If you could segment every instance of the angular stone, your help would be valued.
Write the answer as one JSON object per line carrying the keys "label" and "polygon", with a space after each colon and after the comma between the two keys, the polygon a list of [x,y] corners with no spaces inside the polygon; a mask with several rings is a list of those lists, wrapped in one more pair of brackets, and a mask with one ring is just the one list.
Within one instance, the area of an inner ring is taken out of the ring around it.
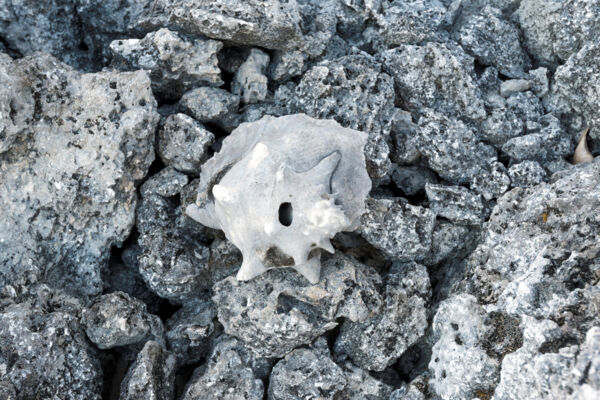
{"label": "angular stone", "polygon": [[425,189],[429,202],[430,209],[435,213],[454,222],[461,224],[478,225],[483,222],[484,214],[484,207],[481,197],[466,188],[459,186],[451,186],[439,185],[427,183]]}
{"label": "angular stone", "polygon": [[531,87],[531,81],[524,79],[510,79],[512,80],[507,80],[501,83],[500,88],[500,94],[504,97],[509,97],[514,94],[519,92],[528,91]]}
{"label": "angular stone", "polygon": [[176,100],[184,93],[199,85],[218,86],[223,85],[218,64],[217,54],[223,46],[219,41],[198,39],[192,40],[186,40],[174,32],[164,29],[147,34],[143,39],[114,40],[110,45],[110,50],[112,54],[112,66],[118,69],[127,71],[143,69],[149,71],[153,92],[158,95],[161,99]]}
{"label": "angular stone", "polygon": [[434,0],[393,0],[391,1],[381,2],[381,13],[375,14],[377,23],[379,27],[379,33],[387,46],[392,47],[397,45],[418,43],[434,37],[437,30],[444,22],[447,9],[440,1]]}
{"label": "angular stone", "polygon": [[191,90],[183,95],[178,104],[180,110],[188,114],[200,122],[214,122],[219,123],[226,128],[232,128],[236,123],[238,107],[240,102],[239,96],[230,93],[222,89],[210,87],[201,87]]}
{"label": "angular stone", "polygon": [[401,200],[379,199],[367,199],[367,212],[363,215],[360,230],[361,235],[371,244],[384,252],[387,256],[399,261],[417,261],[422,260],[429,250],[431,245],[431,236],[434,228],[435,216],[431,211],[425,208],[408,204]]}
{"label": "angular stone", "polygon": [[86,327],[86,332],[91,341],[101,349],[106,349],[143,343],[150,339],[157,341],[164,345],[164,329],[160,318],[147,312],[146,305],[122,292],[113,292],[100,297],[83,311],[82,324]]}
{"label": "angular stone", "polygon": [[173,354],[164,350],[157,342],[151,340],[145,343],[143,348],[139,353],[135,362],[129,369],[121,384],[119,399],[128,400],[165,399],[165,400],[173,398],[174,390],[176,359]]}
{"label": "angular stone", "polygon": [[209,158],[209,147],[214,141],[214,135],[201,124],[185,114],[178,113],[168,116],[163,126],[159,129],[157,146],[158,153],[164,163],[180,171],[195,175],[199,174],[201,164]]}
{"label": "angular stone", "polygon": [[316,338],[337,325],[336,318],[345,317],[353,321],[363,321],[381,307],[381,298],[375,287],[380,284],[380,277],[372,270],[345,256],[337,255],[323,262],[321,278],[318,284],[312,285],[295,271],[287,269],[272,269],[253,279],[246,282],[230,277],[216,284],[213,290],[214,294],[212,299],[217,307],[219,321],[224,327],[226,333],[237,337],[261,357],[283,357],[295,348],[311,342]]}
{"label": "angular stone", "polygon": [[395,264],[388,275],[385,290],[382,296],[385,302],[381,312],[363,322],[354,322],[348,321],[343,324],[335,343],[334,350],[336,354],[345,354],[350,356],[354,363],[362,368],[373,371],[382,371],[391,365],[412,345],[424,334],[427,325],[426,305],[431,296],[431,290],[427,271],[424,266],[414,263]]}
{"label": "angular stone", "polygon": [[395,185],[407,196],[413,196],[424,191],[426,183],[437,183],[437,179],[434,173],[430,170],[425,168],[413,166],[398,166],[393,171],[391,178]]}
{"label": "angular stone", "polygon": [[0,202],[3,212],[0,224],[0,285],[42,282],[84,297],[100,294],[102,287],[99,270],[108,262],[111,246],[120,245],[132,229],[136,200],[135,183],[144,177],[153,158],[154,129],[158,121],[155,101],[150,90],[150,82],[145,72],[80,74],[49,56],[39,55],[14,61],[5,55],[0,55],[0,98],[12,105],[9,109],[1,109],[0,125],[10,122],[0,129],[7,131],[7,138],[0,139]]}
{"label": "angular stone", "polygon": [[535,161],[525,161],[513,165],[509,168],[508,173],[510,177],[512,186],[525,188],[534,186],[545,181],[547,173],[539,163]]}

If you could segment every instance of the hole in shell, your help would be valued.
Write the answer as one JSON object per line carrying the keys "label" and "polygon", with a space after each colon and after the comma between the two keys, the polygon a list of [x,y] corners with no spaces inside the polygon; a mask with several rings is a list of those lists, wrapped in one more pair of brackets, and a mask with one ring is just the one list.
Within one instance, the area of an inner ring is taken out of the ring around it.
{"label": "hole in shell", "polygon": [[290,226],[292,224],[293,218],[293,208],[290,202],[285,202],[280,205],[278,213],[279,217],[279,221],[282,225],[286,226]]}

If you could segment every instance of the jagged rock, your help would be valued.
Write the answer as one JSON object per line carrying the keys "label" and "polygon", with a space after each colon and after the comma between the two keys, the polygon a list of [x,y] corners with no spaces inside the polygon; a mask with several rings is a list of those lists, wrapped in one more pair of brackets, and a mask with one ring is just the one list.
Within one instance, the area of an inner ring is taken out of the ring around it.
{"label": "jagged rock", "polygon": [[360,233],[368,242],[385,253],[388,257],[400,261],[421,261],[429,251],[431,244],[431,236],[434,228],[435,216],[431,211],[425,208],[408,204],[401,199],[396,200],[384,199],[368,199],[367,200],[367,211],[361,219]]}
{"label": "jagged rock", "polygon": [[434,38],[437,31],[445,21],[446,8],[442,2],[435,0],[394,0],[390,1],[381,2],[381,12],[376,14],[376,21],[379,28],[379,33],[387,46],[391,47],[404,44],[413,44],[425,41]]}
{"label": "jagged rock", "polygon": [[293,77],[301,75],[305,71],[307,58],[305,54],[297,50],[295,51],[277,51],[275,52],[268,71],[271,79],[277,82],[284,82]]}
{"label": "jagged rock", "polygon": [[478,14],[469,16],[465,23],[460,28],[457,35],[459,42],[464,49],[478,59],[482,64],[495,66],[500,73],[512,78],[523,77],[531,65],[528,57],[521,47],[518,29],[509,22],[505,20],[500,10],[486,5]]}
{"label": "jagged rock", "polygon": [[432,110],[425,110],[419,121],[419,133],[417,145],[420,152],[425,158],[429,167],[441,177],[453,183],[460,184],[467,183],[476,176],[488,172],[497,158],[494,148],[480,141],[475,131],[460,120],[449,118]]}
{"label": "jagged rock", "polygon": [[538,123],[530,122],[528,125],[528,134],[510,139],[502,145],[502,150],[510,156],[513,161],[520,162],[526,160],[531,160],[541,162],[549,161],[553,159],[560,159],[572,154],[574,147],[566,132],[562,128],[559,120],[550,113],[539,119]]}
{"label": "jagged rock", "polygon": [[185,114],[178,113],[168,116],[163,126],[159,129],[157,146],[158,153],[164,163],[180,171],[197,175],[199,174],[201,164],[209,158],[209,147],[215,140],[214,135],[201,124]]}
{"label": "jagged rock", "polygon": [[413,166],[398,166],[393,171],[391,178],[395,185],[407,196],[411,196],[424,192],[426,183],[437,183],[437,179],[434,173],[430,170],[425,168]]}
{"label": "jagged rock", "polygon": [[360,400],[364,399],[377,400],[387,400],[391,393],[393,388],[387,384],[373,377],[366,371],[355,366],[349,362],[345,362],[340,365],[344,371],[346,379],[346,386],[339,394],[340,398],[351,400]]}
{"label": "jagged rock", "polygon": [[108,349],[123,346],[142,344],[146,341],[151,339],[164,345],[164,328],[159,317],[148,313],[144,303],[121,292],[114,292],[109,294],[103,295],[83,311],[82,323],[85,327],[87,335],[93,343],[101,349]]}
{"label": "jagged rock", "polygon": [[401,165],[416,163],[421,155],[417,147],[418,133],[418,126],[412,121],[412,117],[409,112],[399,109],[395,109],[392,118],[392,126],[391,130],[392,146],[390,154],[390,159],[394,162]]}
{"label": "jagged rock", "polygon": [[426,306],[431,295],[431,291],[427,271],[424,266],[414,263],[394,264],[386,279],[386,286],[382,297],[385,301],[381,312],[363,322],[345,321],[335,342],[334,350],[336,354],[347,354],[355,364],[365,369],[375,371],[382,371],[391,365],[413,344],[424,334],[427,324]]}
{"label": "jagged rock", "polygon": [[[102,373],[96,350],[88,342],[83,331],[78,322],[77,310],[61,307],[60,300],[55,305],[52,299],[49,304],[37,304],[25,303],[5,305],[0,306],[0,397],[8,393],[6,399],[51,398],[59,394],[63,398],[79,400],[97,400],[101,399],[102,381]],[[42,311],[43,308],[54,310],[49,312]]]}
{"label": "jagged rock", "polygon": [[222,0],[218,4],[208,0],[159,0],[152,3],[152,7],[147,7],[135,25],[147,30],[152,30],[165,26],[177,31],[183,31],[191,35],[200,35],[245,46],[256,46],[272,49],[286,50],[301,47],[303,43],[303,35],[300,27],[301,17],[297,2],[282,3],[274,0],[250,0],[242,2],[235,0]]}
{"label": "jagged rock", "polygon": [[522,188],[534,186],[545,181],[547,173],[537,161],[524,161],[513,165],[509,168],[508,173],[510,177],[512,186],[515,187],[522,187]]}
{"label": "jagged rock", "polygon": [[168,198],[179,194],[188,183],[188,176],[169,167],[167,167],[150,177],[141,187],[140,192],[143,198],[153,196],[151,195],[156,195]]}
{"label": "jagged rock", "polygon": [[267,86],[268,82],[265,72],[270,60],[269,55],[263,51],[258,49],[252,49],[247,59],[237,70],[232,86],[232,92],[237,95],[241,96],[242,101],[247,104],[264,101],[268,92]]}
{"label": "jagged rock", "polygon": [[312,117],[322,119],[333,119],[345,127],[367,132],[369,136],[365,153],[368,171],[372,177],[384,177],[390,167],[388,142],[394,108],[394,92],[392,78],[381,71],[382,67],[374,58],[364,54],[341,57],[333,60],[326,60],[314,66],[305,73],[299,83],[289,92],[280,88],[275,94],[277,101],[285,105],[288,113],[305,113]]}
{"label": "jagged rock", "polygon": [[176,360],[174,355],[164,350],[157,342],[151,340],[146,342],[143,348],[139,353],[135,362],[129,369],[121,384],[120,393],[120,399],[127,400],[141,400],[160,399],[169,400],[173,398],[174,394],[174,387]]}
{"label": "jagged rock", "polygon": [[110,45],[110,50],[112,54],[112,66],[118,69],[127,71],[143,69],[149,71],[153,92],[163,99],[176,100],[184,93],[198,85],[219,86],[223,84],[218,66],[217,53],[222,49],[222,43],[212,40],[186,40],[174,32],[164,29],[159,30],[148,34],[142,39],[123,39],[113,41]]}
{"label": "jagged rock", "polygon": [[510,179],[506,167],[500,162],[492,162],[487,170],[483,170],[478,174],[474,176],[471,182],[471,189],[482,196],[485,200],[489,201],[505,193],[510,188]]}
{"label": "jagged rock", "polygon": [[336,318],[345,317],[353,321],[364,321],[381,307],[381,298],[375,287],[380,284],[380,278],[376,272],[347,257],[335,255],[323,263],[321,279],[318,284],[312,285],[295,271],[284,269],[272,269],[250,281],[245,282],[229,277],[214,286],[213,301],[217,307],[219,321],[224,327],[225,332],[238,338],[262,357],[283,357],[298,346],[312,342],[316,338],[337,325]]}
{"label": "jagged rock", "polygon": [[84,297],[99,294],[101,290],[100,269],[107,263],[111,246],[121,244],[132,228],[136,201],[135,183],[144,177],[153,158],[154,129],[158,121],[155,101],[150,90],[150,82],[145,72],[80,74],[49,56],[39,55],[14,61],[2,53],[0,57],[0,97],[12,106],[1,111],[4,137],[0,142],[0,203],[3,210],[0,229],[0,286],[42,282]]}
{"label": "jagged rock", "polygon": [[269,400],[286,400],[310,398],[328,400],[338,399],[347,383],[344,372],[330,357],[328,348],[325,339],[320,338],[309,348],[302,348],[294,350],[274,366],[270,378],[268,396]]}
{"label": "jagged rock", "polygon": [[482,223],[484,218],[484,206],[480,195],[477,195],[468,189],[460,186],[451,186],[439,185],[427,183],[425,189],[429,202],[429,208],[436,214],[456,223],[463,224],[478,225]]}
{"label": "jagged rock", "polygon": [[549,90],[549,86],[548,71],[546,67],[540,67],[534,70],[530,70],[529,73],[531,85],[531,89],[538,98],[542,98],[548,94]]}
{"label": "jagged rock", "polygon": [[261,379],[264,375],[262,371],[269,368],[269,363],[263,359],[258,359],[235,339],[225,338],[217,343],[205,366],[198,367],[189,382],[182,397],[183,400],[191,400],[201,398],[232,400],[262,400],[264,396],[264,385]]}
{"label": "jagged rock", "polygon": [[424,111],[432,108],[441,113],[448,115],[458,115],[476,121],[484,119],[486,115],[481,95],[470,73],[472,70],[467,69],[466,55],[460,53],[456,49],[440,43],[430,42],[423,46],[405,45],[387,51],[382,55],[385,59],[384,70],[394,78],[396,91],[409,111],[419,115]]}
{"label": "jagged rock", "polygon": [[[241,260],[239,252],[232,246],[224,246],[221,239],[216,239],[207,233],[205,229],[183,214],[182,207],[174,196],[184,191],[185,180],[181,180],[176,186],[172,180],[163,183],[172,185],[169,191],[162,190],[159,192],[143,191],[142,201],[138,207],[136,215],[136,226],[139,233],[138,242],[142,253],[138,256],[140,272],[150,289],[160,296],[176,303],[181,303],[194,298],[209,290],[213,283],[232,273],[239,267]],[[168,197],[161,197],[161,193]],[[158,174],[159,178],[164,172]]]}
{"label": "jagged rock", "polygon": [[240,101],[239,96],[230,93],[220,88],[206,87],[201,87],[185,93],[181,98],[178,104],[180,111],[188,114],[200,122],[211,122],[218,123],[226,129],[230,129],[234,127],[238,118],[237,113]]}
{"label": "jagged rock", "polygon": [[439,307],[433,321],[433,332],[436,342],[433,347],[429,367],[432,375],[429,381],[430,388],[443,399],[472,398],[482,394],[491,397],[498,378],[499,362],[488,355],[480,343],[489,328],[484,325],[485,312],[474,297],[467,295],[458,295],[442,303]]}
{"label": "jagged rock", "polygon": [[[591,126],[589,138],[600,139],[600,112],[597,106],[600,102],[600,93],[598,89],[600,85],[600,65],[597,61],[600,56],[600,43],[591,42],[583,46],[581,50],[570,57],[567,62],[556,69],[551,91],[545,104],[549,111],[560,117],[567,117],[574,119],[572,123],[576,129],[577,135],[574,139],[579,140],[578,136],[585,126]],[[600,20],[597,28],[600,29]]]}
{"label": "jagged rock", "polygon": [[220,331],[213,321],[216,319],[216,310],[212,303],[200,300],[185,303],[182,308],[167,320],[166,325],[166,337],[169,348],[177,358],[179,364],[192,364],[201,360],[206,354],[209,348],[210,339]]}

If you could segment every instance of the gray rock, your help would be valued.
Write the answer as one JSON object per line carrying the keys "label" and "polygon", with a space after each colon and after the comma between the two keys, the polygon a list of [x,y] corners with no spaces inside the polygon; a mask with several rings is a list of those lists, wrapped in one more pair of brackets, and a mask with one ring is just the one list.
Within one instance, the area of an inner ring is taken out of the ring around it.
{"label": "gray rock", "polygon": [[414,263],[394,264],[386,279],[385,292],[381,295],[384,299],[384,305],[381,312],[363,322],[354,322],[348,321],[343,324],[335,343],[334,350],[336,354],[345,354],[351,357],[354,363],[364,369],[375,371],[382,371],[391,365],[412,345],[423,335],[428,325],[427,321],[426,306],[431,296],[431,290],[427,271],[424,266]]}
{"label": "gray rock", "polygon": [[347,383],[344,372],[330,357],[328,348],[325,339],[320,338],[309,348],[301,348],[293,351],[273,367],[269,383],[268,396],[269,400],[285,400],[314,398],[315,399],[331,400],[339,398],[340,393]]}
{"label": "gray rock", "polygon": [[285,90],[282,86],[274,95],[278,102],[285,105],[288,114],[305,113],[313,118],[326,119],[333,119],[345,127],[367,132],[369,136],[365,152],[367,159],[367,167],[372,178],[384,177],[390,168],[388,143],[395,98],[392,78],[381,71],[381,64],[366,54],[362,53],[358,55],[346,56],[332,60],[326,60],[314,66],[305,73],[299,83],[290,90]]}
{"label": "gray rock", "polygon": [[92,64],[90,55],[80,47],[85,30],[80,23],[76,10],[78,0],[56,0],[49,4],[31,0],[6,0],[0,3],[0,34],[8,46],[22,55],[31,55],[38,51],[51,54],[70,65],[88,70]]}
{"label": "gray rock", "polygon": [[546,67],[540,67],[529,71],[529,75],[531,84],[531,89],[537,97],[542,98],[548,94],[549,90],[549,86],[548,71]]}
{"label": "gray rock", "polygon": [[184,94],[178,104],[181,111],[202,122],[215,122],[220,124],[225,128],[232,128],[236,125],[237,113],[240,101],[239,96],[230,93],[222,89],[210,87],[202,87],[192,90]]}
{"label": "gray rock", "polygon": [[467,183],[475,176],[490,168],[491,164],[497,160],[496,152],[492,147],[481,142],[477,136],[475,131],[460,120],[449,118],[431,110],[425,110],[419,121],[419,127],[418,148],[420,152],[426,159],[429,167],[441,177],[453,183],[460,184]]}
{"label": "gray rock", "polygon": [[[82,400],[100,400],[102,390],[102,373],[100,363],[97,358],[97,350],[92,348],[78,322],[78,312],[61,307],[51,301],[49,305],[25,303],[5,305],[0,306],[0,396],[9,395],[5,399],[52,398],[59,394],[63,398]],[[50,312],[41,311],[45,307],[55,308]]]}
{"label": "gray rock", "polygon": [[381,13],[375,14],[377,24],[379,27],[379,32],[385,44],[390,47],[405,44],[414,44],[428,40],[433,39],[436,32],[444,22],[447,10],[443,3],[438,0],[392,0],[392,1],[381,1]]}
{"label": "gray rock", "polygon": [[169,400],[174,398],[174,386],[176,361],[174,355],[164,350],[157,342],[150,340],[144,346],[138,355],[136,361],[129,369],[121,384],[120,395],[119,399],[128,400],[141,400],[160,399]]}
{"label": "gray rock", "polygon": [[191,35],[200,35],[245,46],[256,46],[272,49],[287,50],[300,47],[303,43],[303,36],[300,27],[301,18],[299,8],[296,2],[281,3],[274,0],[252,0],[241,2],[237,0],[225,0],[217,3],[207,0],[195,0],[191,2],[186,0],[158,0],[144,10],[144,14],[136,21],[135,25],[147,30],[153,30],[165,26],[177,31],[183,31]]}
{"label": "gray rock", "polygon": [[433,347],[429,367],[431,374],[429,385],[436,394],[443,399],[470,398],[479,397],[482,393],[491,398],[499,373],[499,362],[488,355],[485,350],[480,344],[489,328],[485,324],[485,312],[474,297],[462,294],[445,301],[439,307],[432,323],[433,333],[436,342]]}
{"label": "gray rock", "polygon": [[[138,241],[142,253],[138,256],[140,272],[149,288],[160,296],[176,303],[182,303],[189,299],[194,299],[211,288],[214,282],[222,279],[235,271],[241,263],[241,254],[232,246],[224,245],[222,240],[209,235],[206,230],[184,215],[182,208],[187,204],[179,205],[173,197],[161,197],[160,193],[144,192],[136,213],[136,226],[139,234]],[[161,193],[172,196],[184,191],[183,181],[173,187],[177,190]]]}
{"label": "gray rock", "polygon": [[515,13],[515,17],[520,25],[528,52],[543,64],[551,66],[567,59],[585,45],[589,43],[593,43],[600,33],[600,15],[597,11],[597,0],[554,0],[550,1],[538,0],[523,0]]}
{"label": "gray rock", "polygon": [[471,75],[472,71],[472,60],[468,69],[468,58],[465,54],[461,54],[456,47],[451,48],[444,44],[431,42],[423,46],[405,45],[387,51],[382,55],[385,59],[384,70],[394,78],[396,91],[409,111],[419,115],[426,109],[432,108],[441,113],[448,115],[460,115],[471,120],[478,121],[484,119],[486,115],[481,95]]}
{"label": "gray rock", "polygon": [[397,166],[393,171],[391,178],[395,185],[407,196],[413,196],[424,191],[426,183],[437,183],[437,179],[434,173],[430,170],[425,168],[414,166]]}
{"label": "gray rock", "polygon": [[500,94],[504,97],[509,97],[514,94],[519,92],[528,91],[531,87],[531,81],[524,79],[510,79],[512,80],[507,80],[501,83],[500,88]]}
{"label": "gray rock", "polygon": [[45,282],[50,285],[84,297],[100,294],[102,287],[99,270],[107,263],[111,246],[120,245],[132,228],[136,199],[135,183],[144,177],[153,158],[154,129],[158,121],[155,101],[150,90],[150,82],[145,72],[80,74],[49,56],[40,55],[13,61],[8,56],[0,54],[1,97],[10,107],[1,109],[0,130],[6,132],[0,142],[0,202],[3,212],[0,225],[0,286]]}
{"label": "gray rock", "polygon": [[103,33],[122,34],[135,28],[134,24],[146,9],[151,7],[151,1],[147,0],[77,0],[77,14],[89,29],[99,33]]}
{"label": "gray rock", "polygon": [[274,55],[268,70],[270,78],[277,82],[284,82],[293,77],[299,76],[305,71],[306,67],[307,56],[301,51],[296,50],[294,51],[275,51]]}
{"label": "gray rock", "polygon": [[350,400],[361,400],[365,399],[374,400],[387,400],[391,393],[393,388],[387,384],[371,376],[368,371],[366,371],[355,366],[351,362],[346,362],[341,365],[344,371],[346,379],[346,386],[339,394],[340,398]]}
{"label": "gray rock", "polygon": [[385,253],[388,257],[402,262],[422,260],[429,251],[431,244],[431,236],[434,228],[435,216],[431,211],[425,208],[408,204],[401,199],[396,200],[384,199],[367,199],[367,211],[361,219],[360,233],[371,244]]}
{"label": "gray rock", "polygon": [[482,170],[472,178],[471,185],[471,189],[482,196],[485,200],[489,201],[500,196],[508,190],[510,186],[510,180],[505,166],[499,162],[493,162],[489,165],[489,169]]}
{"label": "gray rock", "polygon": [[458,32],[458,41],[464,49],[478,59],[482,64],[495,66],[500,73],[512,78],[523,77],[531,64],[527,55],[520,46],[519,33],[518,29],[504,18],[500,10],[486,5],[479,13],[468,17],[466,23],[461,26]]}
{"label": "gray rock", "polygon": [[546,181],[546,172],[538,162],[534,161],[524,161],[510,167],[508,171],[511,181],[513,187],[523,187],[521,188],[531,187]]}
{"label": "gray rock", "polygon": [[164,163],[180,171],[195,175],[199,174],[201,164],[208,159],[209,153],[209,147],[214,141],[214,135],[201,124],[183,113],[170,115],[158,132],[157,151]]}
{"label": "gray rock", "polygon": [[83,311],[82,323],[85,327],[87,335],[93,343],[101,349],[108,349],[123,346],[141,344],[150,339],[158,342],[164,345],[164,328],[159,317],[148,313],[144,303],[121,292],[114,292],[100,297]]}
{"label": "gray rock", "polygon": [[425,189],[429,202],[430,209],[436,214],[459,224],[478,225],[482,223],[484,218],[484,206],[480,195],[474,193],[465,187],[457,186],[447,186],[427,183]]}
{"label": "gray rock", "polygon": [[200,398],[232,400],[262,400],[264,396],[264,385],[255,369],[259,362],[233,339],[228,338],[219,342],[215,347],[206,364],[196,369],[183,394],[182,400],[191,400]]}
{"label": "gray rock", "polygon": [[336,318],[345,317],[353,321],[363,321],[381,307],[381,298],[375,287],[380,284],[380,279],[376,272],[347,257],[337,255],[323,262],[320,282],[316,285],[312,285],[295,271],[287,269],[272,269],[248,282],[238,281],[232,276],[213,286],[214,295],[212,299],[217,308],[219,321],[224,327],[225,332],[238,338],[262,357],[283,357],[298,346],[312,342],[316,338],[337,325]]}
{"label": "gray rock", "polygon": [[188,176],[169,167],[167,167],[160,171],[156,174],[147,179],[141,187],[140,192],[144,198],[154,195],[158,195],[164,197],[171,197],[179,194],[188,183]]}
{"label": "gray rock", "polygon": [[421,155],[417,147],[418,137],[418,127],[412,120],[411,114],[409,112],[396,108],[392,118],[392,123],[391,136],[393,145],[390,154],[390,159],[396,163],[402,165],[415,163]]}
{"label": "gray rock", "polygon": [[218,64],[217,54],[223,46],[219,41],[198,39],[192,40],[186,40],[174,32],[164,29],[147,34],[143,39],[114,40],[110,45],[110,50],[112,54],[112,66],[118,69],[127,71],[143,69],[149,71],[153,92],[158,95],[161,99],[176,100],[184,93],[193,88],[200,85],[213,86],[223,85]]}
{"label": "gray rock", "polygon": [[510,139],[502,146],[502,150],[510,156],[512,160],[518,162],[526,160],[532,160],[541,162],[563,158],[571,154],[574,147],[567,133],[563,130],[559,120],[551,114],[548,114],[541,118],[538,123],[529,123],[528,130],[528,134]]}
{"label": "gray rock", "polygon": [[[556,69],[551,91],[545,104],[549,111],[559,116],[572,118],[574,127],[577,133],[573,139],[578,140],[581,133],[585,126],[591,126],[589,137],[595,139],[600,139],[600,112],[597,106],[600,102],[600,94],[597,90],[600,84],[600,66],[597,60],[600,55],[600,44],[592,42],[583,46],[581,50],[570,57],[567,62]],[[597,26],[600,28],[600,21]]]}
{"label": "gray rock", "polygon": [[469,255],[470,252],[468,251],[470,242],[477,242],[476,230],[472,226],[459,224],[443,220],[437,220],[435,226],[432,239],[432,244],[430,254],[424,260],[424,264],[428,266],[436,265],[445,260],[454,259],[461,259]]}
{"label": "gray rock", "polygon": [[215,326],[216,312],[214,305],[210,302],[199,300],[186,303],[172,316],[166,321],[166,339],[169,348],[178,359],[178,364],[183,365],[196,363],[206,356],[209,348],[211,338],[220,332],[218,326]]}
{"label": "gray rock", "polygon": [[479,132],[482,138],[487,140],[490,143],[498,147],[499,147],[510,139],[521,135],[524,131],[525,123],[519,115],[504,102],[500,106],[493,107],[485,121],[481,125]]}
{"label": "gray rock", "polygon": [[252,49],[247,59],[239,68],[236,72],[232,85],[232,92],[237,95],[241,96],[242,101],[247,104],[264,101],[268,92],[267,84],[268,80],[265,74],[270,59],[268,54],[261,50],[257,49]]}

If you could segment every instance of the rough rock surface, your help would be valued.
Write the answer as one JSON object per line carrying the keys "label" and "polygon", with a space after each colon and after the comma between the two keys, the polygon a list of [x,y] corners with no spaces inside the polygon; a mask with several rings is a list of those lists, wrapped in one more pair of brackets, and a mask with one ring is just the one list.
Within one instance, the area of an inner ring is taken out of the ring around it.
{"label": "rough rock surface", "polygon": [[154,157],[153,147],[154,129],[158,120],[155,101],[150,90],[150,83],[146,72],[81,74],[51,57],[40,55],[12,61],[6,54],[0,54],[1,98],[10,106],[2,111],[0,149],[0,203],[4,212],[0,222],[0,286],[43,282],[81,296],[100,294],[102,284],[99,270],[108,260],[110,247],[121,243],[128,235],[133,223],[136,204],[135,182],[144,177]]}

